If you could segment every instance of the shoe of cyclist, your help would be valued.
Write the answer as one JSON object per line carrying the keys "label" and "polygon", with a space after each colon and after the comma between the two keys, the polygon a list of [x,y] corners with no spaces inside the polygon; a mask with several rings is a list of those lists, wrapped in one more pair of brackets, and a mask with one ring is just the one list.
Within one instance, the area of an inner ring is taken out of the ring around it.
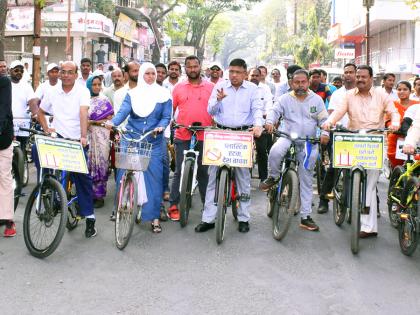
{"label": "shoe of cyclist", "polygon": [[86,227],[85,234],[86,238],[90,238],[95,236],[97,235],[97,231],[95,227],[95,222],[96,220],[92,218],[87,218],[86,221]]}
{"label": "shoe of cyclist", "polygon": [[260,190],[264,191],[265,192],[271,189],[277,182],[277,180],[273,177],[268,177],[268,178],[261,182],[259,186]]}
{"label": "shoe of cyclist", "polygon": [[16,226],[14,222],[13,221],[9,221],[6,223],[6,227],[4,231],[4,237],[14,237],[16,234]]}
{"label": "shoe of cyclist", "polygon": [[305,217],[307,218],[301,218],[301,220],[300,227],[307,230],[312,231],[318,231],[319,229],[319,227],[313,220],[310,216]]}
{"label": "shoe of cyclist", "polygon": [[169,218],[173,221],[179,221],[180,217],[180,213],[178,207],[177,209],[177,205],[172,205],[168,210],[168,214]]}

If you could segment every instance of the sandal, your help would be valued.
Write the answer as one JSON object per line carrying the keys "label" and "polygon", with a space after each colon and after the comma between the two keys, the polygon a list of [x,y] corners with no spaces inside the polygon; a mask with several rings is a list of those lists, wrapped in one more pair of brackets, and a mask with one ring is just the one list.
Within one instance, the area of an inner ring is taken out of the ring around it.
{"label": "sandal", "polygon": [[162,232],[162,228],[160,224],[158,222],[157,224],[152,222],[151,225],[153,234],[154,233],[160,233]]}

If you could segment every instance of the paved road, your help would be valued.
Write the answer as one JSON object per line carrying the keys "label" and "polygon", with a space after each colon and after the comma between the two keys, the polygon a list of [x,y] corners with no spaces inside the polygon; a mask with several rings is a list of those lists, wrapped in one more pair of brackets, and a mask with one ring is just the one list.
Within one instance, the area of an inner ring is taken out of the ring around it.
{"label": "paved road", "polygon": [[159,235],[152,234],[148,224],[136,226],[130,243],[124,251],[117,250],[113,243],[113,224],[108,221],[111,199],[106,200],[107,207],[97,211],[99,235],[90,241],[84,238],[84,224],[71,232],[67,232],[58,250],[44,261],[30,256],[24,244],[22,233],[22,218],[26,197],[21,200],[17,213],[18,236],[12,239],[0,238],[0,314],[397,314],[418,314],[420,307],[419,289],[420,276],[420,250],[412,257],[406,257],[400,253],[396,232],[390,225],[385,213],[385,180],[381,179],[380,188],[382,217],[379,223],[379,235],[378,239],[362,240],[360,254],[355,257],[350,250],[350,230],[346,223],[341,230],[333,224],[331,211],[325,215],[312,215],[322,230],[318,233],[299,230],[297,217],[293,221],[288,237],[279,243],[271,237],[271,223],[265,214],[265,195],[255,190],[252,195],[253,201],[251,231],[245,235],[236,231],[237,225],[229,215],[225,240],[221,246],[216,245],[214,230],[198,235],[193,229],[200,219],[198,201],[196,197],[189,225],[183,229],[175,222],[163,223],[163,232]]}

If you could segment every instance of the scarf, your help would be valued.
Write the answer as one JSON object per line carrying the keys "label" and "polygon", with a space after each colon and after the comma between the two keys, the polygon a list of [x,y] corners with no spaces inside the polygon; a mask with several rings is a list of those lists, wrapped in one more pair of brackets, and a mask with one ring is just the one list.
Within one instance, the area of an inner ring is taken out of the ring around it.
{"label": "scarf", "polygon": [[96,94],[95,94],[92,89],[93,81],[94,79],[99,78],[100,80],[102,79],[98,76],[91,76],[91,78],[90,76],[86,82],[86,87],[89,89],[91,97],[98,96],[99,94],[100,93]]}

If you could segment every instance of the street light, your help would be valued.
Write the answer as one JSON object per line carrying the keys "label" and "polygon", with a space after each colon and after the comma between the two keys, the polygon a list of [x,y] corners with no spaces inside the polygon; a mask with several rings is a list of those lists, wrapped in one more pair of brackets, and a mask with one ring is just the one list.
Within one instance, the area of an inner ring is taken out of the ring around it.
{"label": "street light", "polygon": [[363,6],[366,7],[366,29],[365,33],[366,43],[366,64],[369,65],[370,65],[370,18],[369,13],[370,9],[374,4],[374,0],[363,0]]}

